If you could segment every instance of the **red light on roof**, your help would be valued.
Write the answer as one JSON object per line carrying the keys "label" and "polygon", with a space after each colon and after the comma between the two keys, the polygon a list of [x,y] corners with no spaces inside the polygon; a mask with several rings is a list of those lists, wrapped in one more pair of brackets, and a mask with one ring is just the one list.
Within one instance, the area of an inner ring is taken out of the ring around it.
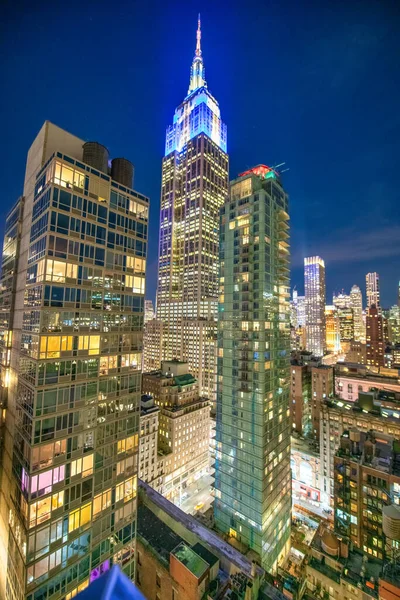
{"label": "red light on roof", "polygon": [[272,171],[274,171],[274,169],[265,165],[257,165],[257,166],[250,169],[244,172],[239,174],[239,178],[250,174],[253,174],[257,176],[265,177],[266,174]]}

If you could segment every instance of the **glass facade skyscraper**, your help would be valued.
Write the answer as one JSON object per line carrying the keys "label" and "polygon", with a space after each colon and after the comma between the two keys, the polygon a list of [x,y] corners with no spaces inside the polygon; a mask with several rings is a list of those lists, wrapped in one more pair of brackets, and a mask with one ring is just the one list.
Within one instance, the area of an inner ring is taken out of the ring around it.
{"label": "glass facade skyscraper", "polygon": [[200,19],[198,23],[196,50],[192,65],[188,94],[182,104],[176,109],[172,126],[167,129],[165,151],[162,166],[162,180],[160,222],[158,287],[157,292],[157,318],[163,322],[162,358],[166,360],[178,359],[188,363],[190,372],[199,380],[200,394],[215,399],[216,375],[216,327],[218,287],[219,209],[226,200],[228,187],[228,164],[226,127],[221,118],[218,103],[208,90],[207,86],[200,42],[201,41]]}
{"label": "glass facade skyscraper", "polygon": [[7,550],[6,594],[0,596],[15,600],[69,599],[117,562],[129,577],[134,578],[134,563],[138,436],[139,430],[142,336],[147,239],[148,199],[132,190],[118,170],[122,161],[109,168],[107,150],[98,144],[87,143],[46,121],[28,153],[23,196],[7,217],[3,255],[0,298],[1,316],[0,326],[2,403],[6,410],[3,432],[1,496],[2,531],[1,543]]}
{"label": "glass facade skyscraper", "polygon": [[220,291],[218,330],[218,365],[215,500],[215,521],[218,529],[246,544],[259,555],[262,566],[268,570],[275,570],[279,560],[290,548],[291,504],[289,385],[290,372],[289,235],[288,198],[283,188],[278,174],[271,168],[261,165],[243,174],[231,183],[230,198],[221,210]]}
{"label": "glass facade skyscraper", "polygon": [[322,258],[317,257],[309,257],[304,259],[305,295],[306,321],[306,349],[318,357],[322,357],[326,351],[326,331],[325,310],[326,298],[325,275],[325,265]]}

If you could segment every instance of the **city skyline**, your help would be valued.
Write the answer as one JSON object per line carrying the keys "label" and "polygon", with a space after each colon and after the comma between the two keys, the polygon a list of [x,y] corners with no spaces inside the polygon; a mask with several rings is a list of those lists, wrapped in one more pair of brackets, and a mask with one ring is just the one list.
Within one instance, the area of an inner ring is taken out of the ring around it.
{"label": "city skyline", "polygon": [[[357,284],[364,292],[365,273],[379,271],[382,287],[382,306],[395,304],[398,276],[396,261],[400,223],[396,209],[395,172],[398,120],[395,111],[395,56],[398,45],[392,23],[395,3],[372,4],[369,11],[359,12],[355,6],[335,5],[335,11],[310,1],[305,8],[290,6],[283,17],[279,9],[260,3],[257,8],[258,18],[272,24],[267,35],[255,40],[252,31],[252,11],[236,16],[205,1],[202,6],[164,7],[156,1],[154,13],[146,15],[144,8],[123,3],[115,14],[118,34],[108,30],[109,6],[101,1],[95,9],[89,4],[81,8],[77,35],[85,39],[77,48],[59,49],[53,54],[53,39],[43,39],[39,47],[34,41],[38,27],[53,26],[62,34],[75,10],[73,1],[62,14],[57,7],[46,13],[44,2],[33,15],[28,8],[22,12],[8,8],[4,22],[8,25],[3,37],[10,58],[4,68],[7,94],[1,101],[4,114],[8,115],[5,133],[10,142],[3,150],[2,161],[14,175],[6,179],[1,222],[19,194],[24,165],[18,148],[27,147],[47,118],[85,139],[106,139],[111,151],[119,148],[135,162],[138,186],[151,200],[149,263],[146,297],[154,300],[156,287],[159,220],[159,195],[164,132],[172,110],[186,93],[187,65],[191,58],[194,28],[199,8],[202,12],[203,51],[212,93],[218,99],[231,134],[228,147],[231,161],[230,178],[261,160],[271,165],[285,161],[290,170],[282,177],[291,197],[293,238],[292,281],[301,293],[303,257],[318,254],[325,259],[327,271],[327,298],[336,290]],[[280,80],[279,94],[263,82],[258,92],[250,86],[256,79],[260,64],[268,59],[269,73]],[[79,53],[88,68],[74,72],[74,94],[69,94],[68,60]],[[123,89],[117,94],[104,88],[100,75],[103,69],[123,80]],[[31,81],[31,61],[46,65],[46,85]],[[268,125],[268,144],[258,142],[257,128],[261,120]],[[370,89],[368,72],[372,69],[380,73],[379,91]],[[20,82],[34,91],[27,106]],[[155,33],[149,48],[144,33],[150,25]],[[57,102],[47,91],[50,86],[60,90]],[[95,42],[99,53],[93,62],[90,44]],[[239,33],[243,41],[236,49],[232,41]],[[178,24],[180,36],[170,34],[174,23]],[[98,43],[99,35],[109,38],[108,44]],[[381,123],[374,116],[384,112],[386,119]],[[146,95],[133,93],[135,89],[148,89]],[[265,107],[275,118],[265,120]],[[353,101],[360,105],[355,114]],[[88,84],[93,93],[85,93]]]}

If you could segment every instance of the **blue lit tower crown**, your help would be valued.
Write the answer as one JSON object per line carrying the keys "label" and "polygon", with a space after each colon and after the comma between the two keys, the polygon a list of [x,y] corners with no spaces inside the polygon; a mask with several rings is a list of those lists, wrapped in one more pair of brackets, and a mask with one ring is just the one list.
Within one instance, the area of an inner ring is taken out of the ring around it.
{"label": "blue lit tower crown", "polygon": [[176,108],[172,125],[168,127],[166,137],[165,156],[175,150],[180,151],[188,141],[203,131],[225,152],[227,148],[227,134],[226,125],[222,122],[218,103],[208,90],[205,78],[205,69],[202,56],[201,45],[201,26],[199,14],[198,23],[196,49],[191,68],[190,83],[187,96],[181,105]]}

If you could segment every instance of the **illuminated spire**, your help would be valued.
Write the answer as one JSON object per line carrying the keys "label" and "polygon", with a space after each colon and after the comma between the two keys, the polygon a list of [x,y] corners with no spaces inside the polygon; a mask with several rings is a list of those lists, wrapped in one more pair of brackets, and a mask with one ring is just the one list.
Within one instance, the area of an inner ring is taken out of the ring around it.
{"label": "illuminated spire", "polygon": [[200,13],[198,16],[198,25],[196,35],[196,46],[195,55],[191,66],[190,83],[188,93],[189,94],[195,90],[203,87],[207,87],[205,79],[205,70],[202,57],[201,44],[201,26]]}
{"label": "illuminated spire", "polygon": [[196,42],[196,50],[195,55],[199,57],[201,56],[201,23],[200,14],[199,12],[198,19],[198,27],[196,35],[197,44]]}

